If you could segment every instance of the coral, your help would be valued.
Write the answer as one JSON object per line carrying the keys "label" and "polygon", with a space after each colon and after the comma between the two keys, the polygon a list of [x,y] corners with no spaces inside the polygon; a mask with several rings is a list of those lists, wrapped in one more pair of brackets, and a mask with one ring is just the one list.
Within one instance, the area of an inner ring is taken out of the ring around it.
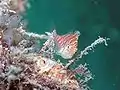
{"label": "coral", "polygon": [[[21,15],[19,11],[20,8],[17,7],[14,0],[2,0],[0,3],[0,90],[89,90],[89,87],[87,86],[87,82],[92,79],[92,75],[90,71],[88,69],[86,64],[83,65],[81,64],[73,70],[69,69],[69,66],[75,62],[77,60],[82,58],[82,56],[88,54],[88,51],[92,50],[96,45],[105,42],[105,46],[107,44],[105,39],[101,37],[100,37],[96,40],[91,45],[87,47],[82,51],[75,57],[74,57],[64,66],[61,62],[57,62],[56,58],[54,56],[56,55],[54,35],[53,35],[55,31],[54,29],[53,32],[46,32],[46,34],[37,34],[29,32],[26,32],[25,24]],[[46,42],[41,45],[40,44],[42,40],[46,40]],[[65,44],[68,45],[66,50],[68,50],[70,46],[69,47],[69,43]],[[78,79],[75,74],[79,74],[80,76]],[[67,46],[61,46],[63,50]],[[63,41],[64,43],[64,38]]]}

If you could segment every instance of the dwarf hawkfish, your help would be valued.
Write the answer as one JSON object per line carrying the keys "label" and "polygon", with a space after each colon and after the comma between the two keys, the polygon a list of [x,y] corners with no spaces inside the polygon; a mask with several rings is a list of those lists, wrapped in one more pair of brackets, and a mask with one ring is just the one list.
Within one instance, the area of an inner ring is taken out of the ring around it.
{"label": "dwarf hawkfish", "polygon": [[56,54],[61,56],[61,57],[65,59],[69,59],[72,58],[75,53],[76,53],[78,44],[78,37],[80,36],[80,32],[78,31],[76,31],[76,32],[63,35],[58,35],[54,30],[53,35],[53,37],[55,45]]}
{"label": "dwarf hawkfish", "polygon": [[75,33],[70,33],[63,35],[59,35],[56,33],[56,29],[55,31],[54,29],[52,33],[46,32],[48,34],[49,38],[44,44],[44,45],[40,51],[40,52],[44,52],[48,50],[45,49],[48,48],[48,49],[52,47],[50,47],[51,45],[49,44],[54,44],[53,47],[54,45],[54,50],[53,51],[58,55],[65,59],[71,59],[76,52],[77,51],[78,41],[78,37],[80,36],[80,32],[79,31],[73,32]]}

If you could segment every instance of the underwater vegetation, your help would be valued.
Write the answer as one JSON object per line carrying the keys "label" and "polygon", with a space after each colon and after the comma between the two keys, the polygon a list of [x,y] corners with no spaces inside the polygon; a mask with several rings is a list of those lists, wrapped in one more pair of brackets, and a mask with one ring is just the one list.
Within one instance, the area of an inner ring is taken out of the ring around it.
{"label": "underwater vegetation", "polygon": [[[88,85],[89,80],[93,79],[92,74],[88,68],[86,62],[85,64],[81,64],[73,70],[68,67],[71,65],[75,63],[75,61],[80,60],[83,56],[88,54],[89,51],[93,50],[95,46],[99,44],[104,43],[107,45],[106,40],[108,40],[101,37],[100,37],[92,43],[92,44],[81,51],[79,51],[78,44],[78,40],[81,32],[77,31],[72,33],[68,33],[64,35],[59,35],[56,30],[53,30],[53,32],[45,32],[45,34],[38,34],[30,32],[28,32],[21,14],[21,11],[25,11],[23,9],[23,4],[18,5],[17,1],[23,1],[21,0],[2,0],[0,3],[0,90],[88,90],[90,89]],[[59,58],[55,58],[55,54],[60,56],[69,62],[65,65],[63,65],[59,60]],[[76,77],[76,75],[79,75],[79,78]]]}

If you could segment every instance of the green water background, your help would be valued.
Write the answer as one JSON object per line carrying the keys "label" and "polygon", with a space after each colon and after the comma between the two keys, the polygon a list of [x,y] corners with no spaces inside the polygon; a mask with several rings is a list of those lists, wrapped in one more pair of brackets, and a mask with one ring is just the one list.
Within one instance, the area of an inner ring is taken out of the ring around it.
{"label": "green water background", "polygon": [[78,62],[77,61],[77,65],[83,62],[87,62],[89,65],[89,67],[92,72],[95,76],[95,79],[90,82],[90,86],[95,90],[120,90],[120,9],[120,0],[31,0],[31,7],[27,12],[26,18],[27,18],[29,23],[28,25],[29,31],[30,31],[38,33],[42,33],[42,34],[47,31],[51,31],[55,28],[59,34],[65,34],[73,31],[78,30],[82,33],[79,39],[79,46],[80,50],[82,50],[87,46],[91,44],[94,40],[98,38],[98,36],[109,37],[111,41],[108,41],[108,48],[103,45],[101,45],[97,46],[95,50]]}

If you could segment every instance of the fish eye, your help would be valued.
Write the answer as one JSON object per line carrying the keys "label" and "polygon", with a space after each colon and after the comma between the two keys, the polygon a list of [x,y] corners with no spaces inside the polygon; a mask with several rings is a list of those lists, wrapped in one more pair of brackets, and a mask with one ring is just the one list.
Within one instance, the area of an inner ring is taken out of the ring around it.
{"label": "fish eye", "polygon": [[67,47],[70,48],[69,44]]}

